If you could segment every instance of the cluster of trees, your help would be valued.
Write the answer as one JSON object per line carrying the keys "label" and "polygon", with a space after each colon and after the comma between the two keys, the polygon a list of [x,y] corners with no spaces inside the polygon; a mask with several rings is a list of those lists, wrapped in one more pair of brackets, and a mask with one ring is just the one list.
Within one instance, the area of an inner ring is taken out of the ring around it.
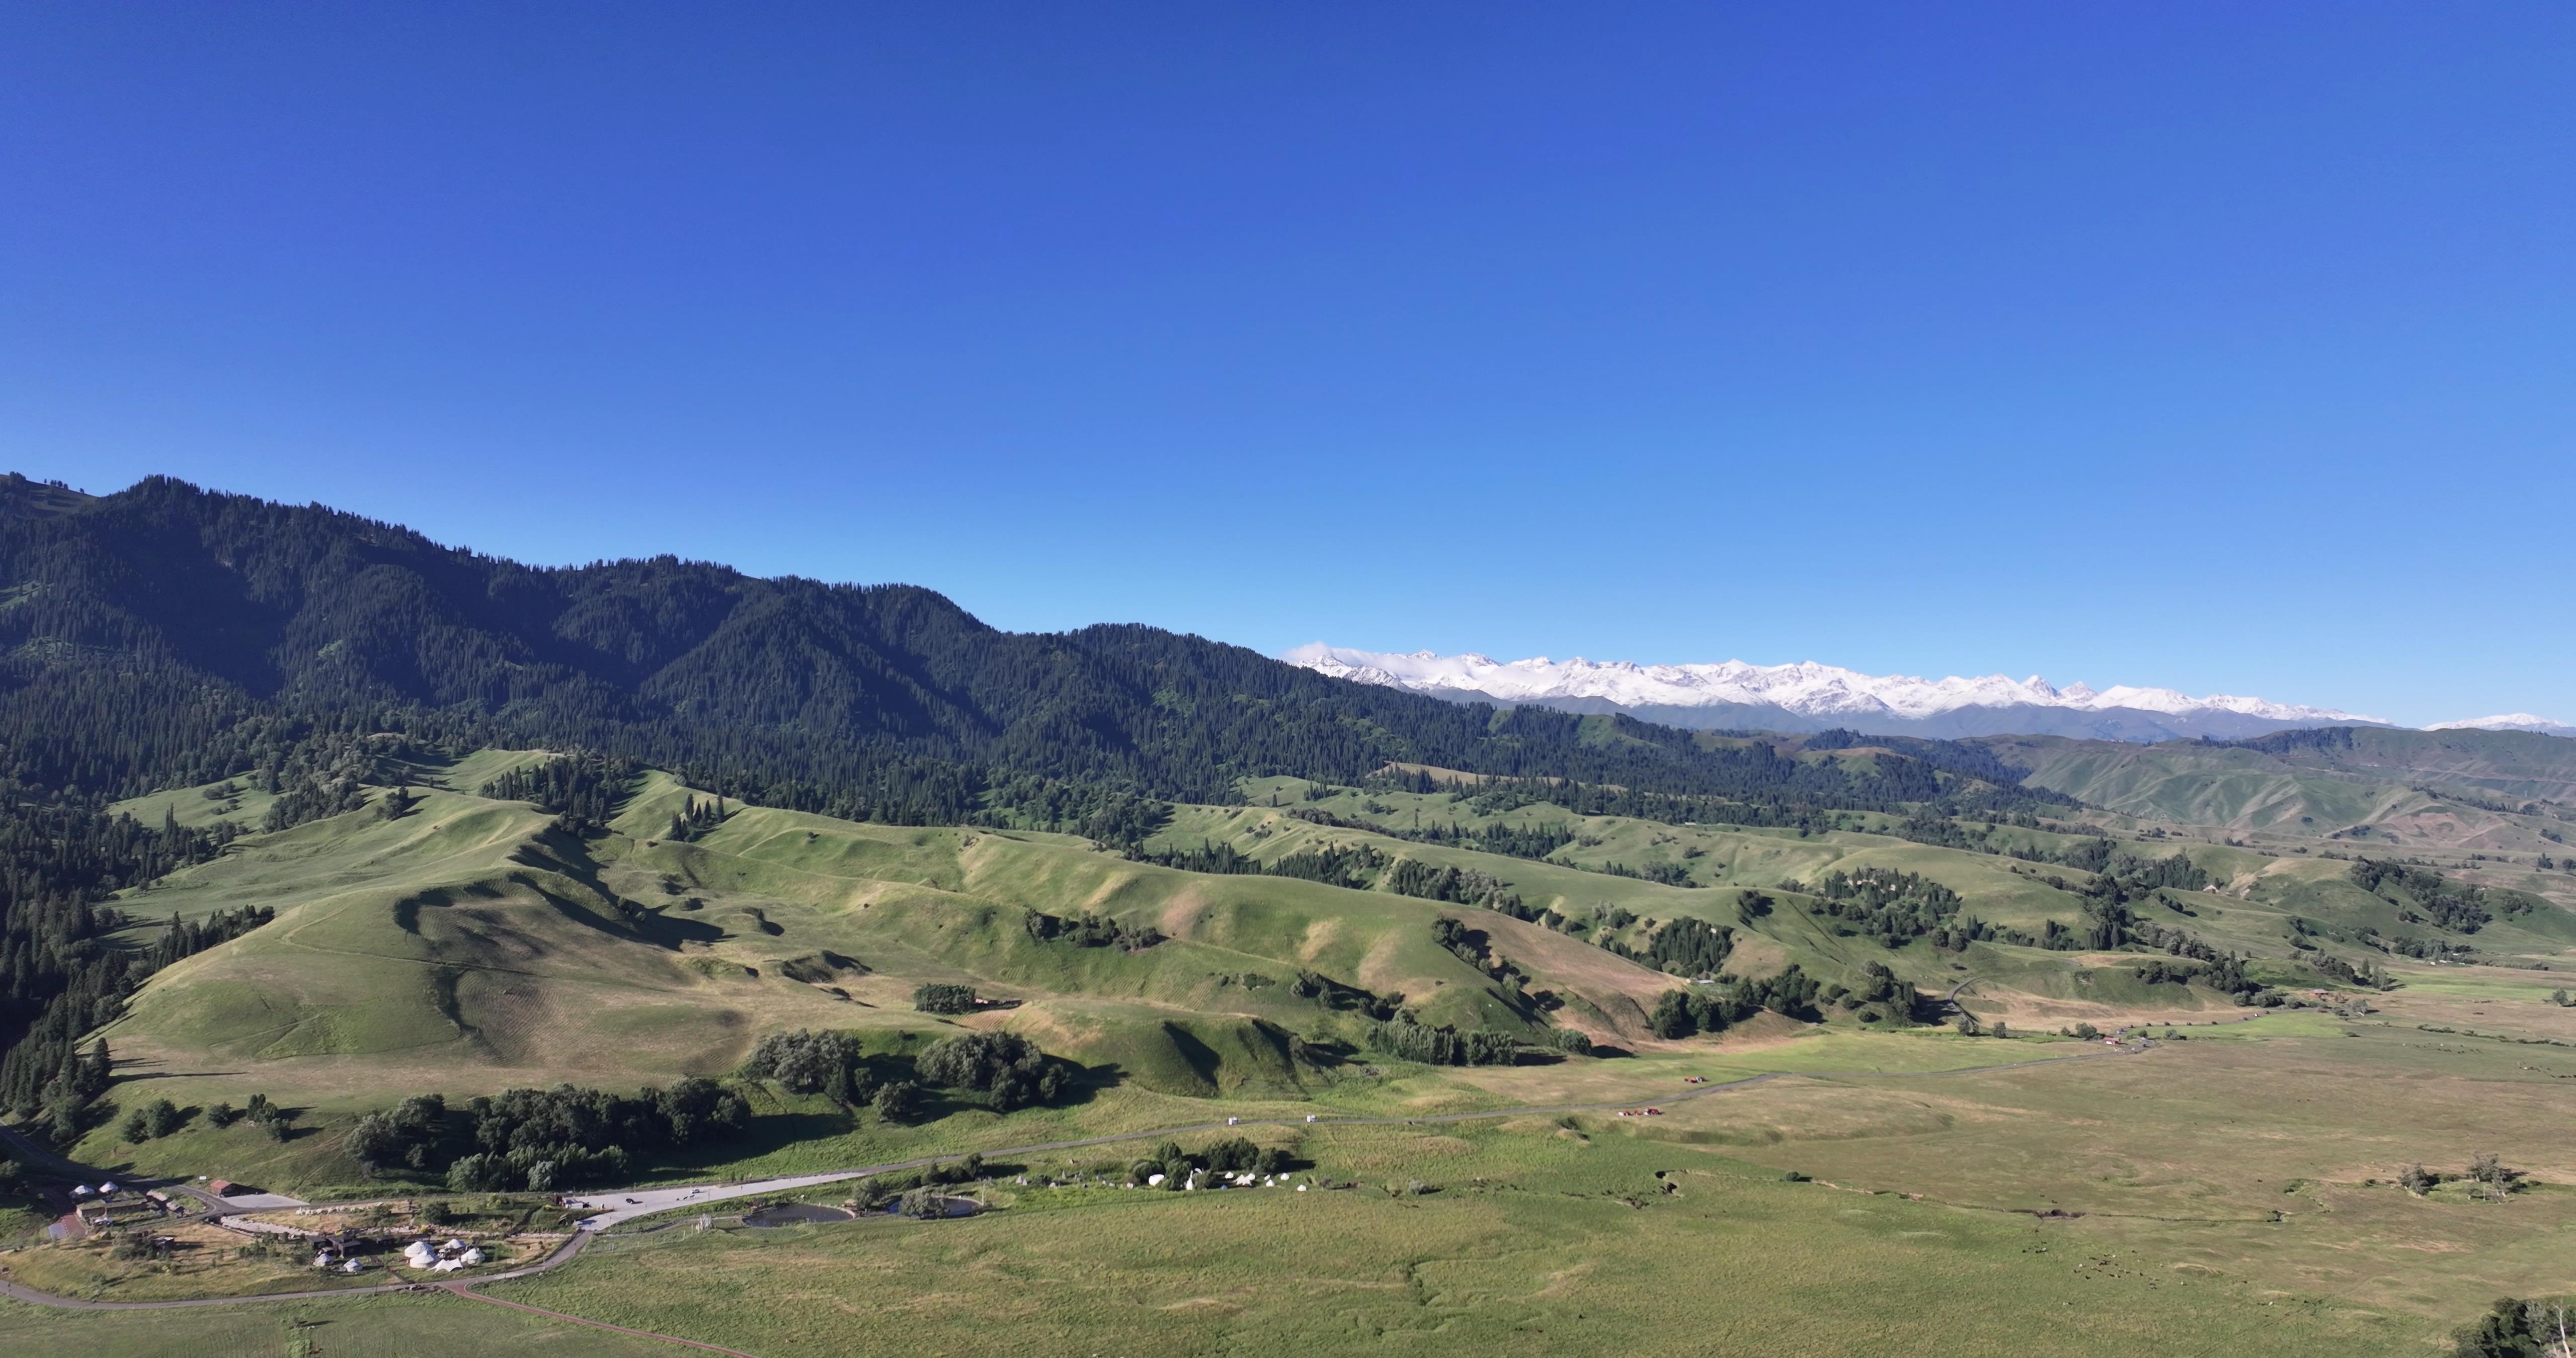
{"label": "cluster of trees", "polygon": [[2201,972],[2201,968],[2170,963],[2160,959],[2152,959],[2136,969],[2135,974],[2139,982],[2146,985],[2172,984],[2187,985]]}
{"label": "cluster of trees", "polygon": [[1744,998],[1739,992],[1731,988],[1724,990],[1697,991],[1669,990],[1662,994],[1648,1016],[1648,1027],[1657,1037],[1674,1040],[1700,1033],[1714,1034],[1753,1015],[1760,1008]]}
{"label": "cluster of trees", "polygon": [[1687,917],[1668,921],[1656,928],[1640,948],[1621,944],[1606,929],[1595,938],[1600,947],[1649,966],[1678,975],[1691,976],[1716,975],[1734,946],[1732,930]]}
{"label": "cluster of trees", "polygon": [[2200,968],[2187,968],[2152,962],[2139,975],[2151,983],[2166,981],[2197,983],[2229,995],[2242,1004],[2254,1004],[2267,988],[2247,976],[2243,956],[2222,950],[2185,931],[2136,920],[2128,927],[2136,943],[2162,950],[2170,956],[2204,963]]}
{"label": "cluster of trees", "polygon": [[1163,800],[1136,795],[1118,787],[1026,774],[994,774],[985,781],[978,797],[982,823],[1081,835],[1114,850],[1129,850],[1166,829],[1176,809]]}
{"label": "cluster of trees", "polygon": [[1386,864],[1388,858],[1373,846],[1365,844],[1323,845],[1283,856],[1269,865],[1268,875],[1349,887],[1366,887],[1375,872]]}
{"label": "cluster of trees", "polygon": [[1499,815],[1531,805],[1550,806],[1577,816],[1617,816],[1676,824],[1721,824],[1765,828],[1794,828],[1807,835],[1839,827],[1839,811],[1901,811],[1910,801],[1940,793],[1939,775],[1928,766],[1909,760],[1889,760],[1887,770],[1897,776],[1854,776],[1841,765],[1800,761],[1780,755],[1774,745],[1758,742],[1742,749],[1720,747],[1724,770],[1704,791],[1689,791],[1628,785],[1608,786],[1581,780],[1540,776],[1491,779],[1451,792],[1480,815]]}
{"label": "cluster of trees", "polygon": [[392,1110],[378,1110],[362,1116],[343,1140],[343,1148],[370,1173],[385,1173],[399,1168],[417,1172],[441,1170],[454,1158],[445,1142],[448,1136],[448,1111],[443,1095],[431,1094],[406,1098]]}
{"label": "cluster of trees", "polygon": [[274,920],[275,908],[264,906],[244,906],[228,911],[219,911],[201,920],[185,921],[173,914],[145,957],[145,971],[154,971],[239,936]]}
{"label": "cluster of trees", "polygon": [[1410,858],[1396,861],[1381,878],[1386,888],[1395,893],[1436,901],[1489,908],[1516,914],[1522,903],[1520,897],[1499,880],[1478,870],[1433,864]]}
{"label": "cluster of trees", "polygon": [[[2035,831],[2048,828],[2028,807],[2037,790],[2015,789],[2006,797],[1952,795],[1916,808],[1883,832],[1916,842],[1971,852],[2020,858],[2025,861],[2056,862],[2056,856],[2032,836],[2004,834],[2005,829]],[[1981,821],[1962,822],[1961,817],[1983,817]]]}
{"label": "cluster of trees", "polygon": [[804,1094],[823,1093],[846,1105],[863,1102],[873,1093],[863,1051],[847,1034],[828,1031],[801,1030],[764,1036],[738,1070],[743,1079],[774,1081],[790,1092]]}
{"label": "cluster of trees", "polygon": [[741,1096],[705,1078],[690,1078],[665,1089],[648,1088],[631,1097],[564,1084],[549,1090],[520,1089],[470,1100],[460,1111],[435,1094],[408,1098],[394,1108],[366,1114],[350,1131],[343,1147],[373,1174],[404,1173],[441,1180],[456,1192],[553,1191],[575,1186],[626,1181],[656,1157],[675,1149],[730,1140],[748,1129],[751,1112]]}
{"label": "cluster of trees", "polygon": [[2473,933],[2494,918],[2487,906],[2488,893],[2483,888],[2449,879],[2435,872],[2398,863],[2364,858],[2356,861],[2349,871],[2350,879],[2364,889],[2387,896],[2393,887],[2441,928],[2464,934]]}
{"label": "cluster of trees", "polygon": [[1062,942],[1081,947],[1115,947],[1131,952],[1147,949],[1166,941],[1164,936],[1152,925],[1130,925],[1103,915],[1089,914],[1070,920],[1031,910],[1024,921],[1025,928],[1033,939],[1043,942]]}
{"label": "cluster of trees", "polygon": [[1678,1039],[1701,1033],[1715,1034],[1765,1009],[1809,1021],[1821,1017],[1815,1005],[1822,991],[1818,982],[1794,963],[1773,976],[1756,979],[1726,978],[1714,986],[1664,991],[1649,1014],[1648,1026],[1659,1038]]}
{"label": "cluster of trees", "polygon": [[1290,993],[1297,998],[1318,1000],[1328,1008],[1361,1013],[1374,1020],[1387,1021],[1395,1019],[1401,1010],[1404,998],[1403,994],[1380,995],[1360,987],[1347,984],[1310,969],[1300,969],[1290,985]]}
{"label": "cluster of trees", "polygon": [[209,832],[182,826],[168,813],[157,830],[126,816],[0,797],[0,1047],[0,1104],[23,1117],[44,1113],[59,1133],[76,1133],[82,1108],[105,1088],[103,1068],[96,1083],[68,1078],[79,1037],[115,1016],[135,987],[154,970],[266,920],[266,912],[234,912],[197,925],[168,930],[148,950],[120,946],[106,936],[125,922],[104,900],[117,889],[149,883],[172,870],[213,857],[231,837],[228,825]]}
{"label": "cluster of trees", "polygon": [[[592,754],[557,757],[536,765],[513,769],[482,786],[480,795],[493,799],[529,802],[557,817],[557,829],[583,836],[603,829],[633,792],[642,767],[632,758]],[[693,797],[690,803],[690,822],[705,814],[709,826],[724,819],[722,795],[703,813]],[[674,838],[686,838],[687,822],[674,817]]]}
{"label": "cluster of trees", "polygon": [[2509,1297],[2495,1301],[2487,1314],[2455,1335],[2456,1358],[2566,1358],[2576,1340],[2576,1305],[2567,1300],[2527,1300]]}
{"label": "cluster of trees", "polygon": [[1946,928],[1959,915],[1964,903],[1957,893],[1939,883],[1913,873],[1881,868],[1866,868],[1854,873],[1830,872],[1818,884],[1792,888],[1820,898],[1820,912],[1838,921],[1837,933],[1869,937],[1891,950]]}
{"label": "cluster of trees", "polygon": [[[2134,941],[2139,920],[2117,893],[2087,894],[2081,903],[2081,928],[2071,928],[2054,919],[2047,920],[2041,946],[2056,950],[2082,950],[2103,951],[2121,948]],[[2109,884],[2111,879],[2097,879],[2097,886]]]}
{"label": "cluster of trees", "polygon": [[1526,1011],[1528,1007],[1523,993],[1530,978],[1517,964],[1493,954],[1489,935],[1458,920],[1443,916],[1432,921],[1431,934],[1434,943],[1503,986],[1504,1000]]}
{"label": "cluster of trees", "polygon": [[1448,1025],[1434,1027],[1418,1023],[1407,1013],[1390,1020],[1374,1023],[1367,1030],[1366,1045],[1372,1050],[1400,1059],[1435,1065],[1508,1065],[1518,1062],[1523,1044],[1517,1037],[1485,1031],[1460,1031]]}
{"label": "cluster of trees", "polygon": [[1008,1112],[1021,1107],[1053,1102],[1070,1088],[1071,1078],[1065,1064],[1044,1054],[1036,1045],[1012,1033],[967,1032],[944,1037],[928,1045],[915,1059],[914,1067],[922,1083],[986,1094],[996,1112]]}
{"label": "cluster of trees", "polygon": [[261,1129],[274,1141],[285,1141],[293,1135],[297,1114],[296,1109],[273,1102],[263,1093],[253,1093],[243,1108],[236,1109],[227,1102],[218,1102],[207,1108],[205,1115],[210,1125],[222,1129],[244,1120]]}
{"label": "cluster of trees", "polygon": [[1691,879],[1687,865],[1667,860],[1649,860],[1641,870],[1619,861],[1605,862],[1600,870],[1607,875],[1650,881],[1663,885],[1690,888],[1700,885]]}
{"label": "cluster of trees", "polygon": [[2197,891],[2211,884],[2210,875],[2180,852],[2162,859],[2147,859],[2123,852],[2112,855],[2102,870],[2122,883],[2129,892],[2136,893],[2164,889]]}
{"label": "cluster of trees", "polygon": [[1208,1175],[1246,1173],[1273,1175],[1290,1170],[1297,1164],[1292,1154],[1279,1148],[1258,1146],[1247,1138],[1238,1136],[1216,1143],[1194,1154],[1183,1151],[1177,1142],[1165,1142],[1130,1166],[1129,1183],[1142,1187],[1160,1175],[1162,1188],[1177,1190],[1205,1184]]}
{"label": "cluster of trees", "polygon": [[694,796],[689,797],[684,811],[673,813],[665,837],[676,842],[690,842],[721,825],[729,813],[723,797],[719,795],[703,802]]}
{"label": "cluster of trees", "polygon": [[283,784],[263,815],[260,828],[268,833],[317,820],[358,810],[365,807],[367,779],[377,772],[372,762],[352,753],[326,771],[318,772],[309,777],[278,780]]}
{"label": "cluster of trees", "polygon": [[979,1008],[978,996],[973,986],[943,983],[925,983],[916,987],[913,996],[914,1008],[920,1012],[948,1015],[972,1013]]}
{"label": "cluster of trees", "polygon": [[896,1057],[870,1059],[854,1039],[838,1032],[800,1030],[764,1037],[739,1069],[743,1078],[774,1081],[792,1093],[821,1094],[850,1107],[868,1105],[890,1121],[908,1121],[919,1114],[924,1087],[941,1087],[984,1094],[999,1112],[1055,1101],[1072,1086],[1070,1069],[1023,1038],[1007,1033],[961,1033],[937,1039],[907,1063]]}
{"label": "cluster of trees", "polygon": [[1860,984],[1856,987],[1832,986],[1824,991],[1825,996],[1857,1014],[1865,1022],[1888,1020],[1912,1022],[1920,1018],[1923,1005],[1914,983],[1895,976],[1891,968],[1874,960],[1864,968]]}
{"label": "cluster of trees", "polygon": [[1313,881],[1335,886],[1365,888],[1387,860],[1376,848],[1364,844],[1323,846],[1294,853],[1268,864],[1241,852],[1229,843],[1203,841],[1199,848],[1152,851],[1131,848],[1127,855],[1132,859],[1187,871],[1227,875],[1267,875]]}
{"label": "cluster of trees", "polygon": [[166,1098],[157,1098],[129,1110],[119,1130],[120,1137],[129,1144],[139,1144],[147,1140],[172,1134],[184,1124],[186,1116],[174,1102]]}
{"label": "cluster of trees", "polygon": [[[1577,833],[1561,822],[1515,824],[1503,822],[1476,828],[1454,821],[1422,824],[1418,812],[1411,825],[1400,828],[1370,827],[1411,841],[1541,861],[1565,846],[1578,841]],[[1430,780],[1428,774],[1416,774],[1425,784]]]}

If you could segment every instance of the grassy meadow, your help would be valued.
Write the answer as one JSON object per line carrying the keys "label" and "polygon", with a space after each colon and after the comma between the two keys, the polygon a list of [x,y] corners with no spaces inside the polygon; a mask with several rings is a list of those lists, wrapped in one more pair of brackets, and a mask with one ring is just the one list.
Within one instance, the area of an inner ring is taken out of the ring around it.
{"label": "grassy meadow", "polygon": [[[2389,960],[2399,989],[2258,1014],[2198,985],[2141,981],[2139,953],[1880,945],[1845,929],[1791,884],[1872,868],[1920,874],[1961,893],[1978,919],[2027,930],[2080,921],[2086,872],[1898,839],[1883,815],[1819,833],[1575,816],[1545,804],[1484,816],[1464,797],[1254,780],[1238,806],[1181,806],[1150,849],[1225,843],[1262,862],[1338,845],[1487,874],[1561,926],[1375,890],[1168,869],[1037,830],[870,825],[753,806],[676,840],[671,817],[707,794],[649,772],[606,835],[576,840],[532,806],[477,795],[489,778],[544,755],[494,750],[412,774],[424,799],[397,819],[366,809],[239,841],[221,857],[119,897],[137,943],[167,920],[266,905],[275,921],[155,974],[105,1034],[119,1060],[110,1113],[74,1150],[116,1173],[209,1174],[314,1197],[384,1193],[341,1148],[355,1118],[422,1090],[458,1097],[567,1082],[622,1090],[733,1071],[763,1033],[829,1027],[896,1056],[949,1032],[1002,1027],[1083,1069],[1070,1097],[1005,1114],[943,1095],[913,1124],[756,1084],[750,1134],[638,1172],[658,1181],[808,1172],[1240,1119],[1344,1188],[1169,1194],[996,1184],[1001,1210],[979,1219],[621,1233],[567,1268],[495,1289],[508,1299],[764,1354],[1303,1353],[1351,1350],[1825,1354],[1937,1348],[1989,1354],[2426,1354],[2494,1296],[2574,1292],[2576,1012],[2551,1000],[2576,962],[2576,916],[2554,905],[2490,922],[2475,967]],[[2292,943],[2403,932],[2405,907],[2352,884],[2347,861],[2265,849],[2325,811],[2422,816],[2434,795],[2369,793],[2318,769],[2161,766],[2088,749],[2054,771],[2120,811],[2088,813],[2112,831],[2188,814],[2232,840],[2126,840],[2139,855],[2187,854],[2216,887],[2140,901],[2141,918],[2204,936],[2293,993],[2325,984]],[[401,1297],[83,1316],[0,1303],[0,1347],[101,1353],[629,1353],[657,1345],[449,1297]],[[2021,1035],[2008,1039],[1762,1015],[1716,1038],[1655,1039],[1644,1018],[1674,979],[1596,945],[1690,917],[1736,931],[1729,969],[1854,981],[1873,962]],[[1294,984],[1303,971],[1404,1003],[1428,1022],[1529,1034],[1574,1025],[1617,1054],[1498,1067],[1425,1067],[1367,1051],[1365,1017]],[[22,1283],[123,1299],[301,1286],[307,1272],[251,1257],[110,1267],[100,1250],[56,1247],[0,1256]],[[1562,824],[1583,837],[1540,862],[1410,841],[1412,827]],[[1550,1013],[1432,941],[1438,919],[1458,918],[1562,1006]],[[1039,913],[1158,931],[1155,947],[1076,946],[1031,927]],[[178,1132],[129,1145],[114,1110],[165,1096],[189,1114]],[[257,1092],[299,1111],[287,1136],[201,1114]],[[948,1019],[913,1010],[919,983],[964,983],[1001,1006]],[[2482,1153],[2528,1173],[2521,1191],[2487,1203],[2459,1175]],[[129,806],[195,823],[235,801],[183,788]],[[2077,1021],[2159,1038],[2136,1056],[2053,1035]],[[1121,1144],[1023,1161],[1040,1175],[1131,1160]],[[2544,874],[2458,856],[2460,875],[2558,890]],[[2395,1182],[2415,1164],[2452,1178],[2419,1197]],[[2049,851],[2083,836],[2023,829],[2010,842]],[[1603,872],[1612,864],[1682,873],[1686,887]],[[1475,1116],[1430,1127],[1303,1121]],[[30,1208],[0,1221],[22,1243],[41,1220]],[[2543,818],[2480,811],[2522,836]]]}
{"label": "grassy meadow", "polygon": [[[1658,1119],[1535,1117],[1424,1130],[1307,1129],[1298,1149],[1344,1191],[1199,1194],[1022,1189],[1003,1212],[961,1223],[866,1222],[764,1231],[673,1232],[625,1239],[568,1269],[499,1289],[518,1300],[686,1336],[721,1336],[765,1354],[902,1353],[1299,1353],[1383,1343],[1430,1355],[1513,1346],[1600,1352],[1834,1354],[1947,1347],[1990,1354],[2426,1353],[2491,1295],[2576,1291],[2564,1242],[2576,1216],[2576,1173],[2563,1134],[2576,1051],[2547,1075],[2423,1046],[2411,1027],[2308,1018],[2254,1024],[2127,1058],[1948,1076],[1782,1081],[1671,1107]],[[2393,1183],[2410,1162],[2457,1174],[2482,1149],[2551,1182],[2487,1204],[2446,1186],[2419,1199]]]}

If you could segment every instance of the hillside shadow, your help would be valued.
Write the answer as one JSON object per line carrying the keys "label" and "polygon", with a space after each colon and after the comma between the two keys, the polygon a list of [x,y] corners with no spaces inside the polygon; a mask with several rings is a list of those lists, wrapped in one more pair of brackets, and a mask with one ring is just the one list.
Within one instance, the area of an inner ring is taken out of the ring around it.
{"label": "hillside shadow", "polygon": [[1128,1072],[1118,1062],[1106,1062],[1096,1065],[1073,1067],[1077,1074],[1064,1092],[1050,1107],[1075,1107],[1090,1103],[1102,1092],[1118,1088],[1129,1081]]}
{"label": "hillside shadow", "polygon": [[846,1135],[857,1129],[857,1114],[845,1110],[830,1112],[798,1112],[755,1115],[741,1135],[720,1141],[705,1141],[672,1153],[658,1168],[666,1170],[689,1171],[758,1157],[780,1151],[798,1143]]}
{"label": "hillside shadow", "polygon": [[725,937],[725,930],[712,923],[670,915],[665,908],[639,908],[636,914],[629,916],[626,921],[628,931],[644,942],[672,951],[678,951],[684,943],[712,943]]}

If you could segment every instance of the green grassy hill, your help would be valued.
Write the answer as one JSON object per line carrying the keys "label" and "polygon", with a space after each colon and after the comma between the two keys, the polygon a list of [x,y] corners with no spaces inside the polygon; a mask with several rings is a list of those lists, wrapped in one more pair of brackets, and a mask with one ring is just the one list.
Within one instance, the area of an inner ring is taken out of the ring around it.
{"label": "green grassy hill", "polygon": [[[2520,734],[2501,742],[2397,739],[2486,733],[2337,732],[2290,735],[2350,737],[2355,745],[2300,745],[2280,736],[2233,746],[2187,742],[2141,745],[2056,738],[2004,737],[1983,742],[2008,761],[2030,770],[2029,785],[2066,793],[2138,826],[2208,827],[2277,847],[2347,840],[2351,852],[2431,854],[2454,866],[2494,863],[2498,869],[2566,856],[2566,839],[2576,833],[2576,808],[2546,799],[2555,748],[2576,742]],[[2483,781],[2471,771],[2510,769],[2534,776]],[[2576,883],[2542,880],[2523,889],[2563,888],[2576,899]],[[2353,751],[2386,753],[2363,760]]]}
{"label": "green grassy hill", "polygon": [[[462,791],[545,755],[498,751],[398,770],[422,798],[397,819],[368,807],[235,843],[220,857],[119,897],[128,942],[147,944],[163,922],[267,905],[276,920],[155,974],[106,1033],[135,1087],[192,1106],[259,1093],[309,1109],[322,1127],[423,1089],[459,1096],[565,1083],[626,1088],[733,1070],[762,1034],[806,1027],[873,1033],[896,1048],[960,1026],[1009,1028],[1137,1098],[1330,1099],[1369,1043],[1369,1003],[1400,1004],[1423,1022],[1541,1042],[1561,1026],[1622,1049],[1666,1050],[1647,1022],[1658,996],[1682,982],[1630,957],[1671,920],[1700,920],[1733,933],[1727,971],[1759,978],[1794,965],[1827,986],[1860,989],[1879,965],[1936,997],[1963,988],[1975,1013],[2029,1027],[2232,1010],[2229,997],[2196,984],[2141,981],[2148,955],[1979,942],[1944,950],[1919,937],[1890,948],[1834,915],[1814,891],[1829,874],[1912,874],[1958,893],[1962,914],[2025,935],[2083,927],[2091,871],[1902,838],[1892,817],[1853,817],[1862,828],[1811,832],[1577,816],[1543,802],[1498,809],[1470,794],[1254,780],[1240,806],[1177,806],[1144,854],[1228,845],[1261,866],[1325,849],[1369,849],[1384,866],[1360,886],[1157,866],[1068,835],[979,827],[902,827],[732,804],[720,823],[672,838],[673,817],[712,795],[646,770],[604,832],[577,838],[535,807]],[[2576,946],[2576,915],[2527,897],[2466,935],[2428,924],[2403,897],[2356,886],[2347,861],[2218,845],[2128,841],[2118,847],[2145,860],[2181,853],[2211,877],[2211,891],[2158,890],[2132,902],[2138,918],[2245,956],[2267,981],[2296,988],[2328,983],[2311,958],[2377,959],[2380,945],[2430,940],[2505,960],[2546,961]],[[166,1146],[126,1148],[103,1126],[88,1149],[151,1163],[209,1153],[300,1181],[352,1176],[329,1134],[266,1148],[247,1129],[199,1129]],[[1520,915],[1390,890],[1404,862],[1474,874],[1518,898]],[[1559,826],[1563,842],[1541,860],[1421,841]],[[998,1007],[952,1020],[917,1012],[912,991],[926,982],[968,985]],[[2095,842],[2069,833],[1996,827],[1987,844],[2036,858],[2067,857]],[[1446,917],[1471,930],[1482,966],[1441,945],[1432,926]],[[1083,944],[1063,931],[1084,918],[1114,925]],[[1742,1040],[1799,1030],[1768,1016]],[[1829,1025],[1856,1025],[1848,1006],[1826,1004]]]}

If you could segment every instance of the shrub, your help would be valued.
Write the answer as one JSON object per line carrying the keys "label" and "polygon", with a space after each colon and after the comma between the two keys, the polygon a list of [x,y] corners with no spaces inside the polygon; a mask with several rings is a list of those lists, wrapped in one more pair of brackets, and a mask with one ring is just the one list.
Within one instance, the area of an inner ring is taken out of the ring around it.
{"label": "shrub", "polygon": [[920,1089],[916,1082],[905,1080],[887,1082],[878,1088],[872,1100],[872,1108],[883,1119],[894,1122],[908,1122],[920,1115]]}
{"label": "shrub", "polygon": [[178,1131],[184,1120],[182,1113],[171,1100],[163,1098],[155,1100],[145,1108],[149,1131],[156,1137],[165,1136]]}
{"label": "shrub", "polygon": [[[771,1079],[795,1093],[829,1092],[846,1102],[866,1095],[868,1082],[856,1043],[841,1033],[802,1030],[765,1036],[742,1065],[741,1074],[748,1079]],[[967,1008],[972,1009],[972,991],[968,991]]]}
{"label": "shrub", "polygon": [[512,1176],[507,1157],[488,1153],[477,1153],[459,1158],[449,1166],[446,1177],[447,1188],[452,1192],[490,1192],[508,1187]]}
{"label": "shrub", "polygon": [[974,1012],[977,1006],[976,991],[970,986],[936,983],[926,983],[916,988],[913,998],[916,1009],[921,1012],[954,1015]]}

